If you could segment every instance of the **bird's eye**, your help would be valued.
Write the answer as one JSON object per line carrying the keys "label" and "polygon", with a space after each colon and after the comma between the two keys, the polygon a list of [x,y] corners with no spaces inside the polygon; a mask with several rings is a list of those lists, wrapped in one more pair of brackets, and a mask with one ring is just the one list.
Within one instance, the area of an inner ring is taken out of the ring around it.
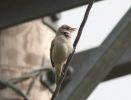
{"label": "bird's eye", "polygon": [[71,28],[67,27],[64,29],[71,30],[69,29]]}
{"label": "bird's eye", "polygon": [[67,27],[67,30],[69,30],[69,27]]}

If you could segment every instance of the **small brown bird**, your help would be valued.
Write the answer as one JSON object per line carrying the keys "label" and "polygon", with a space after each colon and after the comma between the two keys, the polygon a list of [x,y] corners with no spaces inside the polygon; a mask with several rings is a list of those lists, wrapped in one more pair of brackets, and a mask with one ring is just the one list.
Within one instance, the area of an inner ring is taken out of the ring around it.
{"label": "small brown bird", "polygon": [[63,66],[66,62],[68,57],[72,52],[73,50],[73,46],[71,42],[71,35],[72,35],[71,33],[77,29],[75,28],[71,28],[70,26],[66,25],[62,25],[58,30],[56,35],[54,39],[52,41],[50,51],[50,57],[52,65],[55,69],[55,75],[56,85],[58,82],[60,77],[63,72],[62,73],[63,67]]}

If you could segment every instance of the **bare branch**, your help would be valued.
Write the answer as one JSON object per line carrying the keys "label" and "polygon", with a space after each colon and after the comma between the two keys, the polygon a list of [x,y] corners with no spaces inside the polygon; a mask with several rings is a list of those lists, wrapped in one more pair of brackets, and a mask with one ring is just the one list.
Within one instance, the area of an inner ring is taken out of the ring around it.
{"label": "bare branch", "polygon": [[[32,78],[32,80],[29,86],[26,94],[29,95],[30,92],[33,86],[36,79],[36,78],[40,76],[42,72],[51,70],[48,68],[41,68],[39,69],[38,69],[26,74],[26,75],[20,77],[12,78],[14,79],[4,80],[0,80],[0,89],[4,89],[5,88],[10,87],[10,84],[13,85],[12,88],[15,87],[14,84],[17,84],[24,81],[29,79]],[[50,90],[51,90],[50,87],[46,87]],[[13,90],[16,92],[18,91]],[[19,94],[19,93],[20,92],[16,93]],[[52,91],[51,92],[52,94]]]}
{"label": "bare branch", "polygon": [[[14,78],[12,79],[7,80],[7,81],[12,83],[15,84],[22,82],[29,79],[33,77],[39,73],[50,70],[47,68],[41,68],[36,70],[35,70],[23,76]],[[0,89],[6,88],[6,86],[3,86],[1,83],[0,85]]]}
{"label": "bare branch", "polygon": [[7,81],[1,80],[0,79],[0,84],[4,85],[5,86],[10,88],[19,95],[23,97],[24,99],[25,100],[29,100],[27,96],[18,88],[11,83]]}
{"label": "bare branch", "polygon": [[35,81],[40,74],[41,72],[37,74],[33,77],[31,82],[28,88],[26,95],[29,95],[34,85]]}

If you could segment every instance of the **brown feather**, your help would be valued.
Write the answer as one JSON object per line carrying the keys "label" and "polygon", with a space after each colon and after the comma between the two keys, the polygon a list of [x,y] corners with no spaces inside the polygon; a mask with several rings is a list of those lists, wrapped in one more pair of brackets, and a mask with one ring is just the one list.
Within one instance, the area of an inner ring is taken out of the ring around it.
{"label": "brown feather", "polygon": [[53,62],[52,55],[52,50],[54,46],[54,40],[53,38],[51,45],[50,52],[50,56],[52,67],[55,67]]}

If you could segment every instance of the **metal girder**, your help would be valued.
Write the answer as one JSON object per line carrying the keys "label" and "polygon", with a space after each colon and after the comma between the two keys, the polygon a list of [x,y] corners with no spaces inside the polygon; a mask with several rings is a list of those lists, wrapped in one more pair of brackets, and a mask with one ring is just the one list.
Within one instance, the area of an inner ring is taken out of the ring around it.
{"label": "metal girder", "polygon": [[[104,81],[116,78],[122,76],[129,74],[131,74],[131,45],[122,56],[113,68],[111,72],[108,74],[104,80]],[[88,59],[89,59],[90,56],[92,56],[93,52],[98,53],[96,52],[99,47],[98,47],[96,48],[95,48],[88,50],[83,51],[75,54],[73,58],[73,61],[71,62],[71,66],[74,66],[75,68],[75,69],[79,70],[79,66],[82,64],[83,60]]]}
{"label": "metal girder", "polygon": [[104,80],[104,81],[107,80],[115,78],[126,75],[131,74],[131,44],[130,47],[125,51],[120,59],[117,63],[113,68],[112,70],[107,76]]}
{"label": "metal girder", "polygon": [[73,74],[72,79],[69,83],[61,93],[57,100],[86,100],[86,99],[99,83],[105,79],[105,78],[113,68],[113,67],[119,60],[127,49],[130,47],[131,43],[131,7],[129,10],[119,23],[116,26],[112,31],[110,34],[97,50],[92,53],[92,55],[89,55],[88,59],[85,59],[81,62],[79,61],[74,63],[81,63],[81,64],[75,71],[74,76]]}
{"label": "metal girder", "polygon": [[[49,16],[65,10],[80,6],[88,3],[90,1],[88,0],[74,0],[76,1],[72,0],[0,0],[0,13],[1,11],[0,18],[0,29],[7,27],[23,22],[37,18],[43,17],[45,16]],[[97,0],[95,1],[99,1],[101,0]]]}
{"label": "metal girder", "polygon": [[131,62],[126,62],[128,63],[124,63],[119,65],[114,66],[113,70],[108,74],[104,80],[105,81],[116,78],[126,75],[131,74]]}

